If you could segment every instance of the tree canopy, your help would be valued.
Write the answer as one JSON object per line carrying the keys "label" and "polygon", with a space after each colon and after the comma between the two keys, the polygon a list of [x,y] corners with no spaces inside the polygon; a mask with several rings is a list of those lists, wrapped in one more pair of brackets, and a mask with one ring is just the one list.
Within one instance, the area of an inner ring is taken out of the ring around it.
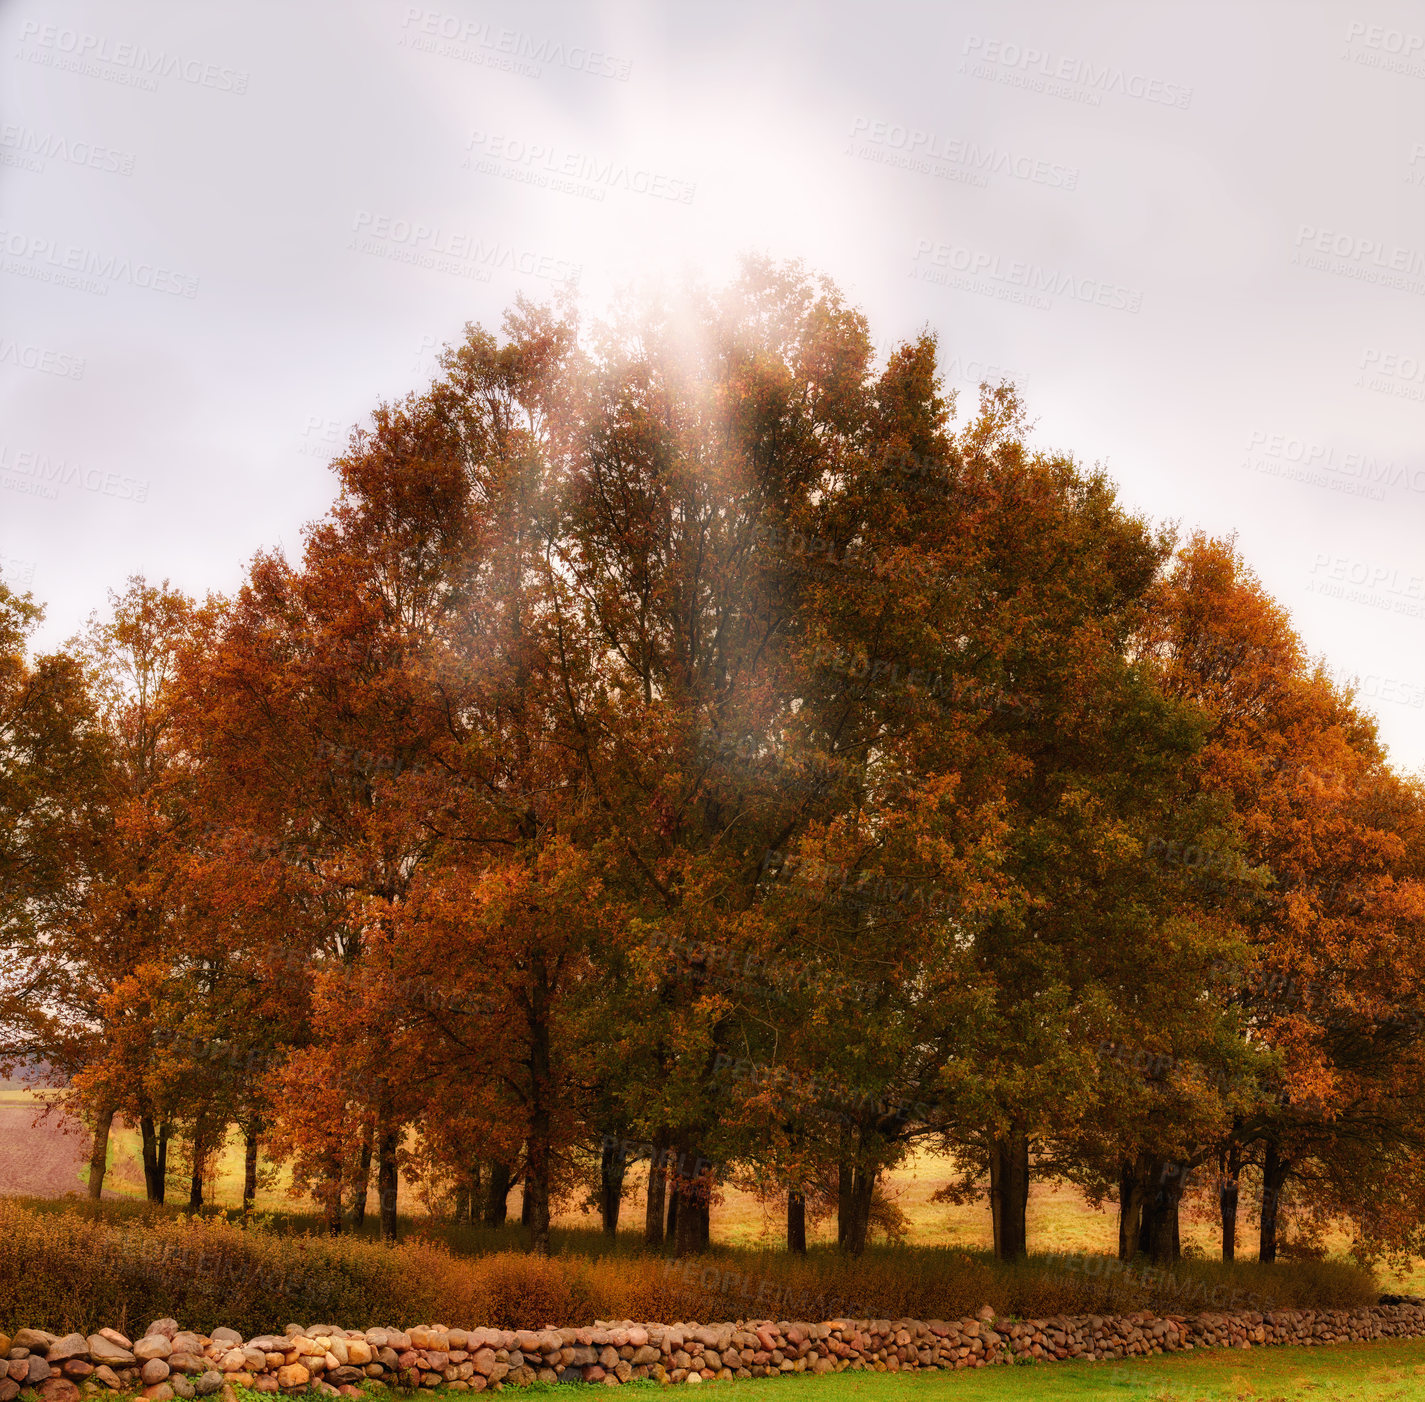
{"label": "tree canopy", "polygon": [[1425,804],[1420,781],[1392,772],[1368,716],[1312,659],[1230,542],[1179,536],[1128,511],[1105,474],[1033,446],[1017,389],[989,384],[962,415],[925,333],[877,358],[865,319],[824,279],[754,260],[731,285],[634,300],[593,326],[571,304],[514,306],[498,334],[472,325],[427,392],[379,407],[334,463],[340,495],[294,559],[260,554],[234,597],[196,601],[138,579],[60,656],[27,659],[36,605],[0,589],[0,942],[15,974],[0,1003],[4,1055],[46,1062],[102,1138],[116,1113],[142,1125],[150,1195],[162,1199],[173,1138],[200,1202],[203,1164],[233,1126],[247,1141],[251,1203],[260,1144],[323,1204],[331,1230],[364,1217],[373,1168],[383,1231],[394,1236],[400,1173],[424,1175],[469,1220],[502,1221],[517,1182],[533,1249],[548,1250],[551,1210],[585,1192],[616,1230],[630,1161],[646,1164],[646,1239],[688,1254],[706,1246],[718,1186],[734,1182],[786,1202],[790,1248],[805,1249],[807,1216],[834,1212],[846,1251],[893,1224],[880,1176],[921,1146],[955,1157],[947,1196],[989,1195],[998,1253],[1023,1255],[1031,1177],[1063,1177],[1120,1202],[1120,1251],[1173,1258],[1184,1191],[1211,1178],[1232,1253],[1241,1175],[1261,1185],[1261,1255],[1272,1258],[1282,1205],[1303,1234],[1345,1218],[1363,1253],[1416,1250],[1425,1218],[1419,966],[1425,922]]}

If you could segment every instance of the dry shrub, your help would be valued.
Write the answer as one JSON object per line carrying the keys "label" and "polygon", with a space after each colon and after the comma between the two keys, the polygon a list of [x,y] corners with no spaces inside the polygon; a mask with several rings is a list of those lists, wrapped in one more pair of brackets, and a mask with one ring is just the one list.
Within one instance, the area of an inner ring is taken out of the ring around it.
{"label": "dry shrub", "polygon": [[1370,1273],[1342,1261],[1299,1261],[1268,1265],[1193,1260],[1155,1273],[1097,1256],[1035,1258],[1011,1267],[982,1254],[951,1249],[876,1247],[856,1261],[824,1249],[799,1259],[783,1253],[723,1250],[682,1263],[647,1254],[564,1254],[546,1260],[503,1249],[478,1256],[455,1255],[443,1241],[415,1237],[393,1248],[355,1236],[300,1235],[180,1216],[117,1214],[0,1199],[0,1330],[27,1325],[62,1331],[112,1326],[129,1331],[165,1315],[205,1332],[224,1324],[251,1336],[292,1322],[357,1327],[427,1323],[521,1327],[590,1324],[595,1318],[669,1322],[761,1318],[957,1318],[990,1304],[1003,1315],[1043,1318],[1061,1314],[1124,1313],[1139,1309],[1186,1314],[1228,1309],[1355,1307],[1377,1299]]}
{"label": "dry shrub", "polygon": [[483,1306],[482,1316],[476,1322],[489,1326],[512,1329],[566,1324],[578,1315],[576,1292],[572,1287],[570,1264],[558,1258],[545,1258],[508,1252],[501,1252],[461,1264],[477,1284]]}

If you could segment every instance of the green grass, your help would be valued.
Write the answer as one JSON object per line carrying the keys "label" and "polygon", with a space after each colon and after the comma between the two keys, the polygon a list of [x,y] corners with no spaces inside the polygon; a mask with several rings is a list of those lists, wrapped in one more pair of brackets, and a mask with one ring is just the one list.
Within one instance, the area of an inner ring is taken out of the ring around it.
{"label": "green grass", "polygon": [[830,1377],[716,1383],[718,1402],[995,1402],[999,1399],[1029,1399],[1033,1402],[1076,1402],[1080,1399],[1148,1399],[1152,1402],[1215,1402],[1219,1399],[1255,1399],[1259,1402],[1350,1399],[1425,1399],[1425,1341],[1302,1348],[1265,1348],[1246,1351],[1206,1351],[1116,1362],[1044,1364],[1033,1367],[994,1367],[978,1370],[892,1374],[849,1372]]}
{"label": "green grass", "polygon": [[1082,1399],[1143,1399],[1147,1402],[1295,1402],[1377,1401],[1387,1399],[1425,1399],[1425,1340],[1302,1348],[1263,1348],[1246,1351],[1205,1351],[1130,1360],[892,1374],[850,1371],[832,1376],[718,1382],[712,1385],[717,1402],[997,1402],[1001,1399],[1021,1399],[1025,1402],[1078,1402]]}
{"label": "green grass", "polygon": [[[718,1402],[1001,1402],[1080,1402],[1084,1399],[1142,1399],[1146,1402],[1372,1402],[1425,1398],[1425,1340],[1302,1348],[1264,1348],[1247,1351],[1207,1351],[1112,1362],[1043,1364],[1030,1367],[996,1367],[955,1372],[931,1371],[898,1374],[850,1371],[825,1377],[800,1376],[709,1384]],[[596,1384],[533,1385],[510,1394],[607,1395],[608,1389]],[[649,1402],[661,1385],[649,1382],[626,1385]],[[269,1402],[267,1396],[236,1388],[239,1402]],[[379,1395],[400,1399],[406,1395],[394,1390]]]}

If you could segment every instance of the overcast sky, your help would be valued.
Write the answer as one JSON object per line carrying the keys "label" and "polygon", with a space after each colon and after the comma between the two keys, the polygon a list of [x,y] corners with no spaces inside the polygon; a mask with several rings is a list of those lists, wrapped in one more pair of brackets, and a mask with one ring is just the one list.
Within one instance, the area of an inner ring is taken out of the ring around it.
{"label": "overcast sky", "polygon": [[574,269],[591,311],[635,278],[690,269],[717,280],[748,250],[801,259],[832,276],[869,316],[879,345],[934,327],[953,387],[1007,374],[1024,387],[1040,443],[1107,466],[1134,509],[1238,538],[1313,650],[1360,686],[1399,765],[1425,765],[1425,13],[1422,4],[1220,3],[898,3],[400,4],[374,0],[234,0],[201,4],[0,0],[0,570],[49,608],[42,641],[57,644],[134,571],[195,591],[232,590],[258,548],[300,546],[300,529],[333,499],[327,459],[374,404],[427,382],[436,350],[471,320],[493,324],[518,291],[543,297]]}

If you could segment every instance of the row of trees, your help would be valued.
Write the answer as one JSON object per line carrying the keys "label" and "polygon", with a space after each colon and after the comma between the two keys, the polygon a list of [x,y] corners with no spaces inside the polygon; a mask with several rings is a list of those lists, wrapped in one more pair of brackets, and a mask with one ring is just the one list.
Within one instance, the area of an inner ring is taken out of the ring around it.
{"label": "row of trees", "polygon": [[1260,1181],[1261,1257],[1274,1258],[1282,1203],[1303,1232],[1344,1218],[1364,1252],[1415,1250],[1425,1217],[1421,940],[1425,932],[1425,791],[1390,769],[1371,722],[1317,665],[1229,543],[1157,529],[1125,509],[1104,475],[1030,448],[1016,391],[988,385],[962,423],[925,334],[876,363],[863,317],[800,269],[751,264],[728,290],[644,303],[586,330],[570,307],[516,305],[499,337],[472,327],[427,393],[379,408],[336,463],[341,495],[296,560],[259,555],[236,597],[199,602],[137,580],[60,655],[30,659],[34,604],[0,590],[0,1029],[7,1063],[43,1062],[94,1128],[94,1194],[115,1115],[140,1126],[150,1196],[162,1198],[175,1142],[194,1180],[234,1126],[246,1142],[250,1203],[262,1150],[324,1204],[332,1230],[364,1217],[373,1169],[384,1234],[393,1236],[401,1171],[447,1183],[462,1217],[500,1222],[517,1181],[534,1249],[548,1250],[551,1204],[588,1190],[614,1231],[631,1158],[647,1161],[646,1239],[688,1253],[706,1244],[716,1185],[736,1180],[787,1203],[789,1246],[804,1250],[807,1215],[835,1212],[843,1248],[859,1253],[881,1208],[877,1181],[918,1146],[952,1151],[963,1171],[947,1195],[989,1194],[998,1254],[1022,1256],[1031,1177],[1065,1178],[1120,1205],[1120,1252],[1172,1260],[1189,1175],[1220,1185],[1224,1256],[1235,1249],[1238,1181]]}

